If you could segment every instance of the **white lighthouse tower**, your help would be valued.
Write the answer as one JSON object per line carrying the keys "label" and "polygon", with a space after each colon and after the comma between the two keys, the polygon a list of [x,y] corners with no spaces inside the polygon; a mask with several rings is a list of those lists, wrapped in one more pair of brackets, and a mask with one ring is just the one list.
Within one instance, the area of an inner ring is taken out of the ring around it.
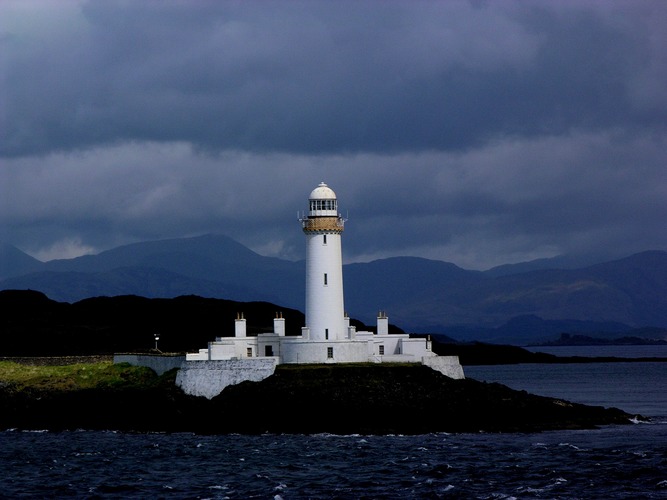
{"label": "white lighthouse tower", "polygon": [[[233,337],[228,336],[218,337],[196,353],[188,353],[175,381],[187,394],[210,397],[218,395],[225,387],[246,380],[259,381],[273,374],[278,364],[359,363],[421,363],[454,379],[465,378],[457,356],[439,356],[432,351],[430,338],[412,337],[408,334],[389,334],[388,318],[383,311],[378,314],[376,331],[357,331],[346,316],[344,307],[341,239],[345,221],[339,213],[336,195],[325,183],[321,183],[310,193],[308,212],[299,218],[306,237],[306,289],[305,324],[300,335],[286,335],[285,321],[280,313],[274,319],[274,332],[247,335],[245,319],[242,314],[237,315]],[[118,359],[136,364],[144,363],[131,359]]]}
{"label": "white lighthouse tower", "polygon": [[337,200],[334,191],[322,182],[310,193],[308,215],[300,219],[306,238],[306,282],[305,327],[302,332],[311,340],[320,341],[333,341],[346,339],[348,332],[348,326],[345,316],[344,308],[342,262],[341,237],[344,227],[344,220],[338,212]]}

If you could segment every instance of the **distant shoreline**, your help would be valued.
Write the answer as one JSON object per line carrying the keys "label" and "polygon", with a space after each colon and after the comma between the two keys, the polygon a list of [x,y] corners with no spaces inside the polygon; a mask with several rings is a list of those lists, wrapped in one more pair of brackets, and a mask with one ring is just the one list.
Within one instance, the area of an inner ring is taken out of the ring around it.
{"label": "distant shoreline", "polygon": [[667,362],[667,357],[657,356],[638,357],[600,356],[560,356],[555,354],[538,351],[532,351],[519,346],[490,344],[481,342],[467,343],[442,343],[433,341],[433,351],[440,355],[457,355],[463,366],[492,365],[519,364],[523,363],[542,364],[594,363],[625,362]]}

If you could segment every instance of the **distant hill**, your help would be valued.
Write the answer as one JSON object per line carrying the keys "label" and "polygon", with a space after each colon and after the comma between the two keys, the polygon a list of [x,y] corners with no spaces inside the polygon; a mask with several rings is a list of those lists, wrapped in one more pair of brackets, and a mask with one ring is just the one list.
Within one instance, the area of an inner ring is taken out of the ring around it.
{"label": "distant hill", "polygon": [[265,302],[241,302],[192,296],[184,296],[168,299],[152,299],[134,296],[101,297],[85,299],[74,304],[53,301],[40,292],[30,291],[0,291],[0,306],[4,312],[0,319],[0,356],[44,356],[112,354],[116,352],[147,352],[154,347],[154,334],[160,334],[159,349],[168,352],[195,352],[219,336],[232,336],[234,331],[234,318],[241,312],[247,319],[248,334],[272,331],[274,316],[280,311],[285,319],[287,334],[297,335],[303,325],[303,314],[296,310],[284,308]]}
{"label": "distant hill", "polygon": [[495,277],[547,269],[576,269],[590,266],[599,263],[599,260],[587,256],[571,255],[564,255],[555,257],[538,259],[526,262],[500,265],[485,271],[485,274]]}
{"label": "distant hill", "polygon": [[549,345],[564,336],[592,339],[587,345],[615,345],[619,339],[633,337],[638,340],[632,344],[659,344],[661,339],[667,339],[667,328],[655,327],[648,327],[634,328],[621,323],[572,320],[545,320],[533,315],[514,317],[506,323],[497,327],[491,328],[464,326],[447,327],[448,336],[456,339],[473,340],[497,344],[502,343],[517,345]]}
{"label": "distant hill", "polygon": [[28,255],[12,245],[6,243],[0,242],[0,281],[15,276],[19,276],[44,269],[44,264],[38,260]]}
{"label": "distant hill", "polygon": [[0,283],[1,289],[32,289],[41,291],[54,300],[72,302],[95,296],[133,295],[167,298],[190,294],[235,300],[271,301],[290,307],[300,307],[305,301],[303,264],[262,256],[228,237],[221,235],[205,235],[200,237],[154,241],[123,246],[95,255],[87,255],[71,259],[55,260],[43,263],[36,272],[14,273]]}
{"label": "distant hill", "polygon": [[[41,292],[25,290],[2,290],[0,296],[0,356],[54,356],[107,355],[119,352],[147,352],[155,347],[154,335],[159,334],[158,349],[167,352],[196,352],[218,337],[234,336],[236,314],[241,313],[245,316],[248,336],[273,331],[273,320],[279,312],[285,319],[286,335],[300,335],[305,316],[300,311],[265,302],[244,302],[202,297],[191,295],[172,298],[149,298],[130,295],[88,298],[74,303],[53,301]],[[375,330],[352,318],[350,323],[360,330]],[[390,333],[406,333],[394,325],[390,325]]]}
{"label": "distant hill", "polygon": [[[345,305],[350,316],[372,325],[379,310],[387,311],[392,322],[411,332],[441,333],[464,340],[483,339],[501,342],[531,343],[555,339],[561,333],[586,333],[610,330],[616,333],[640,327],[667,327],[667,251],[646,251],[622,259],[575,268],[579,260],[572,257],[499,267],[484,272],[465,270],[451,263],[412,257],[398,257],[344,266]],[[97,296],[135,295],[150,298],[173,298],[184,294],[240,301],[263,301],[302,311],[305,301],[305,263],[261,256],[228,237],[221,235],[206,235],[200,237],[147,242],[123,246],[99,254],[41,263],[10,246],[4,246],[0,289],[38,290],[57,301],[74,302]]]}
{"label": "distant hill", "polygon": [[[636,335],[630,335],[614,338],[602,338],[585,335],[562,333],[557,340],[542,343],[538,346],[573,346],[610,345],[624,346],[631,345],[667,345],[667,340],[665,340],[667,334],[667,330],[663,329],[638,329],[633,331]],[[651,338],[641,337],[636,334],[649,335]]]}

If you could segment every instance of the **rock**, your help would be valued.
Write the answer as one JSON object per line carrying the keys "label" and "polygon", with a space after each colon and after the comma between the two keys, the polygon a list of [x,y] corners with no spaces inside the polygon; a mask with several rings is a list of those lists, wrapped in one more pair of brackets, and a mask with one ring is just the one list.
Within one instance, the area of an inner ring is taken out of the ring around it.
{"label": "rock", "polygon": [[28,389],[16,390],[12,383],[0,387],[0,428],[43,429],[104,429],[124,431],[189,432],[212,434],[254,433],[415,434],[441,432],[531,432],[560,429],[588,429],[611,424],[629,424],[634,416],[617,409],[583,405],[513,390],[500,384],[490,384],[468,379],[453,380],[425,366],[413,365],[279,365],[272,376],[260,382],[246,382],[228,387],[218,396],[211,399],[186,395],[175,385],[176,371],[140,383],[132,382],[124,386],[61,390]]}

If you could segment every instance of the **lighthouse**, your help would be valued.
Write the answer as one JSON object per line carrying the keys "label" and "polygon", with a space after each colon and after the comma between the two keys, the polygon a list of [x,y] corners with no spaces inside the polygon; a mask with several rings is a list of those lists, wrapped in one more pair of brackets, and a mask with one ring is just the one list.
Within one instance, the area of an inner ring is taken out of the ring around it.
{"label": "lighthouse", "polygon": [[323,181],[309,194],[309,206],[307,214],[300,219],[306,239],[306,294],[304,335],[315,341],[331,341],[342,340],[347,337],[348,327],[344,310],[341,237],[345,221],[339,213],[336,195]]}
{"label": "lighthouse", "polygon": [[[361,363],[420,363],[455,379],[465,378],[457,356],[439,356],[432,351],[430,338],[413,337],[404,333],[389,333],[388,318],[383,310],[378,314],[376,332],[366,330],[357,331],[356,326],[351,325],[344,308],[341,237],[346,220],[339,214],[336,193],[322,181],[309,195],[308,211],[301,214],[299,218],[306,240],[305,325],[301,330],[301,335],[287,335],[282,314],[275,314],[273,332],[265,332],[249,335],[243,314],[237,314],[233,336],[218,337],[196,353],[188,353],[178,372],[176,384],[188,394],[211,398],[219,394],[225,387],[246,380],[259,381],[272,375],[279,364]],[[147,361],[119,358],[120,360],[155,368]]]}

